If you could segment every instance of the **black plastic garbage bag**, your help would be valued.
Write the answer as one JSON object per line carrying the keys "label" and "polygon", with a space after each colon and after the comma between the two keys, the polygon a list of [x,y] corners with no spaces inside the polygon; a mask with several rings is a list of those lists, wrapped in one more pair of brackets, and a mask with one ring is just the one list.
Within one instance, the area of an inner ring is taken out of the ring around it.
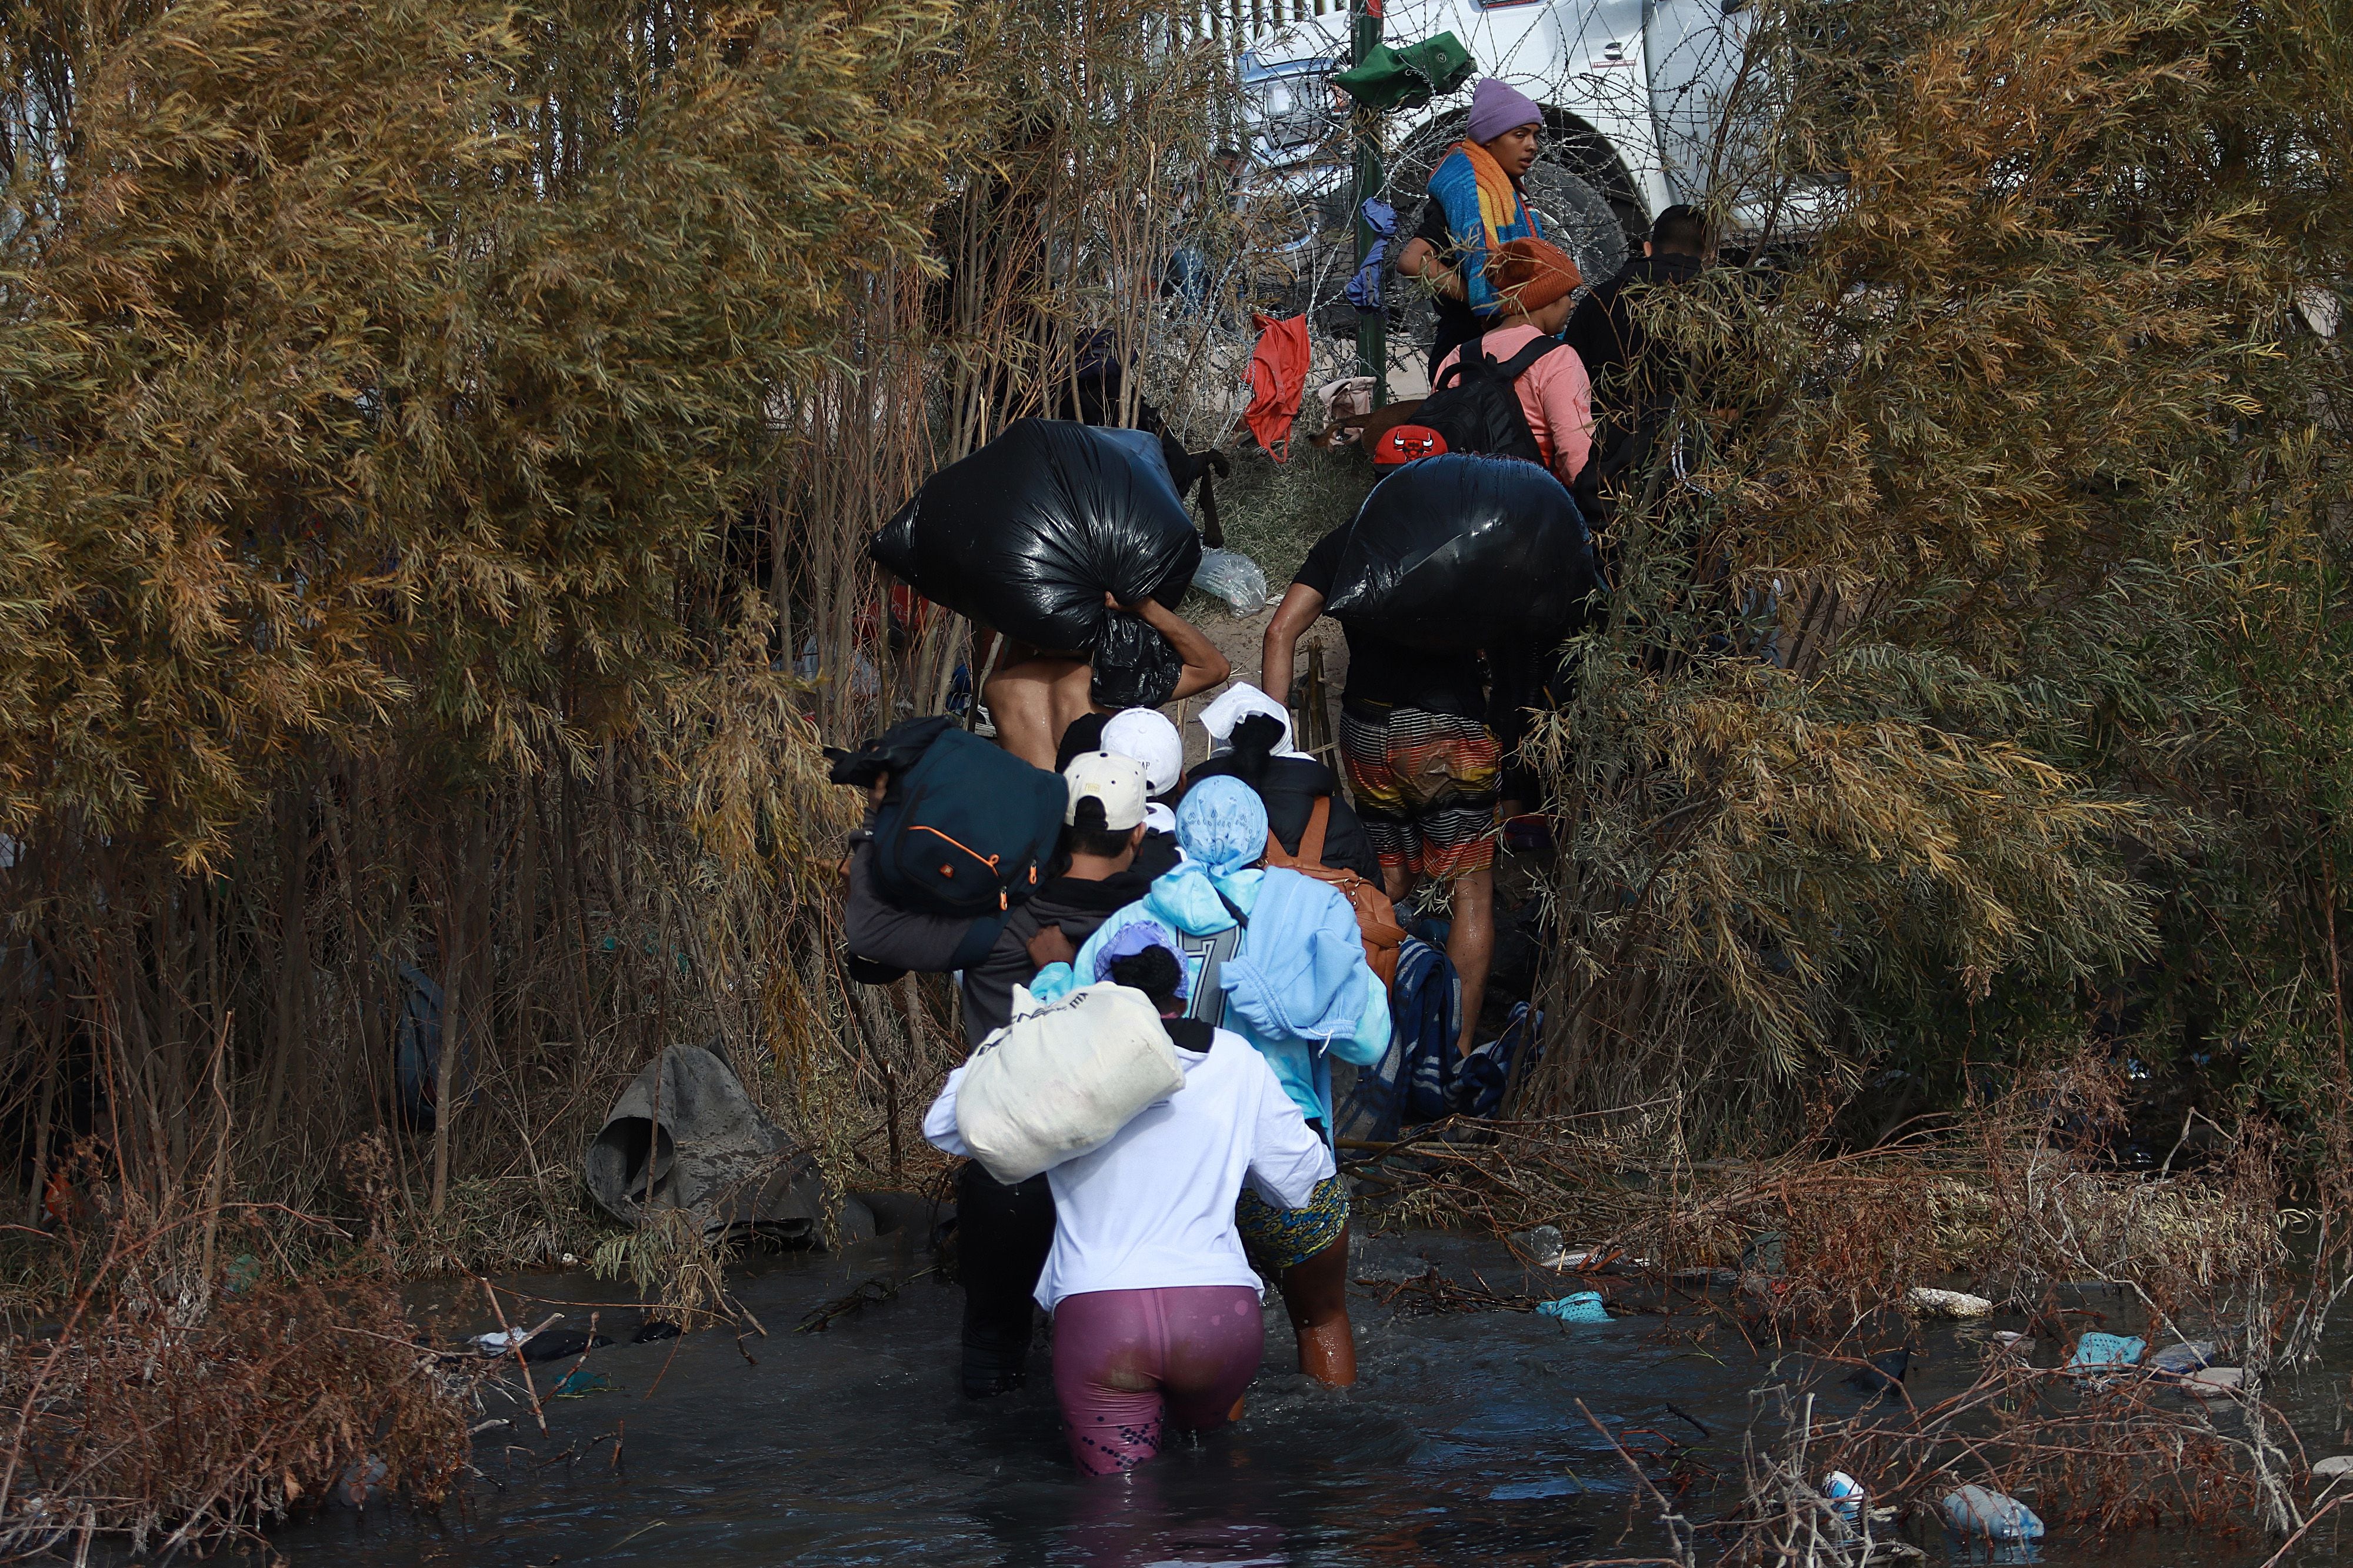
{"label": "black plastic garbage bag", "polygon": [[980,449],[931,477],[870,543],[871,558],[925,596],[1006,635],[1047,650],[1109,654],[1114,667],[1128,657],[1134,632],[1117,649],[1099,647],[1109,625],[1121,618],[1160,643],[1141,621],[1106,608],[1106,590],[1126,605],[1152,596],[1176,608],[1198,567],[1202,547],[1154,436],[1140,431],[1096,427],[1059,420],[1022,419]]}
{"label": "black plastic garbage bag", "polygon": [[1114,710],[1133,707],[1158,708],[1172,700],[1182,675],[1183,659],[1171,644],[1139,616],[1123,612],[1108,615],[1092,658],[1091,695],[1096,706]]}
{"label": "black plastic garbage bag", "polygon": [[1343,552],[1324,611],[1345,624],[1391,641],[1437,651],[1556,642],[1577,630],[1604,585],[1588,529],[1569,493],[1550,472],[1533,463],[1488,456],[1448,454],[1409,462],[1378,483],[1361,507]]}

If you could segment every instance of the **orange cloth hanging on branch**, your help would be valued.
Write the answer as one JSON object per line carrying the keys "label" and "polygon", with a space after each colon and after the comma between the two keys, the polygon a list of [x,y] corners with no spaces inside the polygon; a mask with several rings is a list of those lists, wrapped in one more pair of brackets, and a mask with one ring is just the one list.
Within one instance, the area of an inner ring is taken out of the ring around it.
{"label": "orange cloth hanging on branch", "polygon": [[1253,320],[1261,331],[1248,368],[1252,398],[1241,417],[1261,447],[1276,461],[1286,461],[1292,426],[1300,412],[1304,384],[1312,356],[1305,315],[1278,321],[1260,313]]}

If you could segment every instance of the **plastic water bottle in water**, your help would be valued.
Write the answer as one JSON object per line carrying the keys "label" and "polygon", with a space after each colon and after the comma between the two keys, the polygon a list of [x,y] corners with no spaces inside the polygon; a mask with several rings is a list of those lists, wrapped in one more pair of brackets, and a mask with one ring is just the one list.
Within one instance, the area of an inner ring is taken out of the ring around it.
{"label": "plastic water bottle in water", "polygon": [[1863,1488],[1854,1478],[1843,1471],[1832,1471],[1823,1479],[1820,1489],[1823,1496],[1830,1500],[1838,1515],[1851,1525],[1860,1525],[1864,1495]]}

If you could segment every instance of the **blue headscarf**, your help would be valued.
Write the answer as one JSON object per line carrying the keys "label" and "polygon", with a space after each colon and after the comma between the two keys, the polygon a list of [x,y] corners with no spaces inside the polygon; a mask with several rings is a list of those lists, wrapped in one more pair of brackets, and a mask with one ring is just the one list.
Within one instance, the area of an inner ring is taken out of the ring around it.
{"label": "blue headscarf", "polygon": [[1269,826],[1265,806],[1257,794],[1239,779],[1219,775],[1202,780],[1187,793],[1176,812],[1176,837],[1188,859],[1198,863],[1214,879],[1221,880],[1257,862],[1264,855]]}

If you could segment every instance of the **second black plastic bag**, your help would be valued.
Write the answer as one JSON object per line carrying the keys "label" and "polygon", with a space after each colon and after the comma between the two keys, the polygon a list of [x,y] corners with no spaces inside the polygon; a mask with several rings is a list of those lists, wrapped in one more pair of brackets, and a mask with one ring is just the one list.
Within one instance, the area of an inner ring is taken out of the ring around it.
{"label": "second black plastic bag", "polygon": [[1166,638],[1137,616],[1123,612],[1108,614],[1092,658],[1091,698],[1097,707],[1113,710],[1133,707],[1158,708],[1172,700],[1183,674],[1183,658]]}
{"label": "second black plastic bag", "polygon": [[1356,628],[1395,642],[1436,651],[1556,641],[1578,628],[1603,585],[1587,524],[1566,489],[1541,466],[1508,458],[1450,454],[1413,461],[1383,479],[1361,506],[1341,556],[1324,612]]}
{"label": "second black plastic bag", "polygon": [[1006,635],[1047,650],[1094,652],[1114,614],[1103,602],[1106,590],[1127,605],[1153,596],[1176,608],[1198,565],[1201,544],[1153,436],[1060,421],[1023,418],[980,449],[931,477],[871,542],[871,558],[925,596]]}

